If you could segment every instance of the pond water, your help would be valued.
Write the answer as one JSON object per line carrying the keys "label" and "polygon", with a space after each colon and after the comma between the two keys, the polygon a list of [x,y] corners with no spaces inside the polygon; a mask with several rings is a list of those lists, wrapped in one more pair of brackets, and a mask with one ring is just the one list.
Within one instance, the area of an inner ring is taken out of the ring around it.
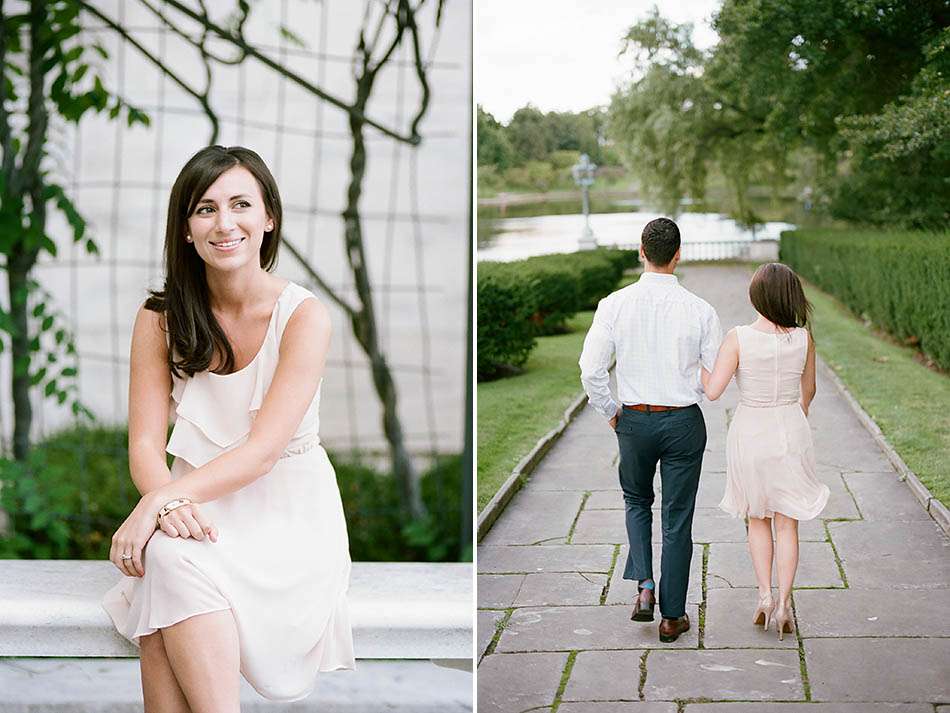
{"label": "pond water", "polygon": [[[577,251],[585,222],[583,214],[544,215],[483,220],[488,225],[480,226],[477,260],[510,261],[537,255]],[[695,253],[694,259],[722,259],[742,256],[744,246],[735,243],[778,239],[782,231],[795,229],[795,224],[781,221],[769,221],[750,228],[721,213],[685,212],[675,218],[684,244],[709,243],[710,250]],[[643,227],[651,220],[667,214],[646,210],[628,212],[596,213],[590,216],[590,224],[598,244],[602,246],[632,246],[638,244]]]}

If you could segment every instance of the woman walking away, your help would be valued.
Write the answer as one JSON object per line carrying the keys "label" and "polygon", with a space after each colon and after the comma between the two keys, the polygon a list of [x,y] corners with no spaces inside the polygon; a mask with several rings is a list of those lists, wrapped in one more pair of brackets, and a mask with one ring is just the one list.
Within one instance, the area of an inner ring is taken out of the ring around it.
{"label": "woman walking away", "polygon": [[[790,599],[799,556],[798,521],[816,518],[826,505],[831,490],[817,479],[813,443],[806,415],[816,391],[814,342],[809,327],[811,306],[806,299],[798,275],[781,263],[762,264],[751,279],[749,297],[759,317],[751,324],[734,327],[726,334],[712,372],[702,371],[703,386],[710,401],[719,398],[734,375],[741,396],[727,435],[727,472],[725,493],[718,507],[734,516],[747,518],[749,546],[758,585],[759,601],[753,615],[753,623],[768,626],[774,619],[780,641],[793,630]],[[778,601],[774,603],[771,590],[773,547],[772,520],[775,524]]]}

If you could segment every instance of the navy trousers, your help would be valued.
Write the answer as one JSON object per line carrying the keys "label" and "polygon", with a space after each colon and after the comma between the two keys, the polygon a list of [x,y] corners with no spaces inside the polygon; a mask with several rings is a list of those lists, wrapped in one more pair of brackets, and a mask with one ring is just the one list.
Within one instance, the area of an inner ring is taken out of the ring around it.
{"label": "navy trousers", "polygon": [[619,446],[619,477],[625,503],[625,517],[629,551],[623,574],[623,579],[640,580],[653,579],[652,534],[652,507],[655,498],[653,483],[656,466],[659,461],[662,486],[662,534],[661,577],[659,584],[658,601],[662,618],[677,618],[684,615],[693,545],[692,538],[692,524],[704,450],[707,437],[703,415],[697,404],[685,408],[668,411],[650,412],[622,409],[615,429]]}

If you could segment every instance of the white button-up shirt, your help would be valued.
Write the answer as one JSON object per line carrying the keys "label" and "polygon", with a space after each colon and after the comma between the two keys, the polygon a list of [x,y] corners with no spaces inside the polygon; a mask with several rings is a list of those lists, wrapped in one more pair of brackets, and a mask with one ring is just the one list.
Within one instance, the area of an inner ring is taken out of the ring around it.
{"label": "white button-up shirt", "polygon": [[608,419],[616,415],[620,406],[613,398],[608,385],[608,370],[612,357],[616,355],[616,373],[619,399],[622,403],[679,406],[695,405],[703,398],[700,365],[712,371],[722,337],[720,321],[712,306],[680,285],[675,275],[645,271],[637,282],[612,293],[599,302],[590,330],[586,336],[580,360],[581,380],[591,405]]}

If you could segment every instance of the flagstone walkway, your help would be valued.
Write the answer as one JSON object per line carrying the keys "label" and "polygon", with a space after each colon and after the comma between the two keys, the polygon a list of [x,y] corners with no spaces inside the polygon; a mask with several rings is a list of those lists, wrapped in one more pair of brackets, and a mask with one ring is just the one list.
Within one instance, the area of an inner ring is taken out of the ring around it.
{"label": "flagstone walkway", "polygon": [[[693,530],[694,547],[687,607],[692,629],[671,645],[658,642],[658,619],[651,624],[629,621],[635,583],[620,578],[627,549],[622,499],[616,475],[617,440],[603,419],[588,406],[569,427],[478,546],[478,713],[754,713],[879,713],[950,713],[950,542],[925,511],[837,391],[819,372],[818,391],[810,412],[820,479],[831,488],[831,498],[820,519],[800,524],[800,561],[793,598],[797,631],[780,642],[773,627],[768,633],[750,623],[757,595],[744,524],[716,508],[724,489],[726,427],[739,398],[734,383],[719,401],[702,403],[708,434]],[[725,329],[754,319],[747,297],[749,270],[739,266],[686,266],[677,271],[683,285],[714,305]],[[660,572],[660,491],[654,510],[654,569]]]}

